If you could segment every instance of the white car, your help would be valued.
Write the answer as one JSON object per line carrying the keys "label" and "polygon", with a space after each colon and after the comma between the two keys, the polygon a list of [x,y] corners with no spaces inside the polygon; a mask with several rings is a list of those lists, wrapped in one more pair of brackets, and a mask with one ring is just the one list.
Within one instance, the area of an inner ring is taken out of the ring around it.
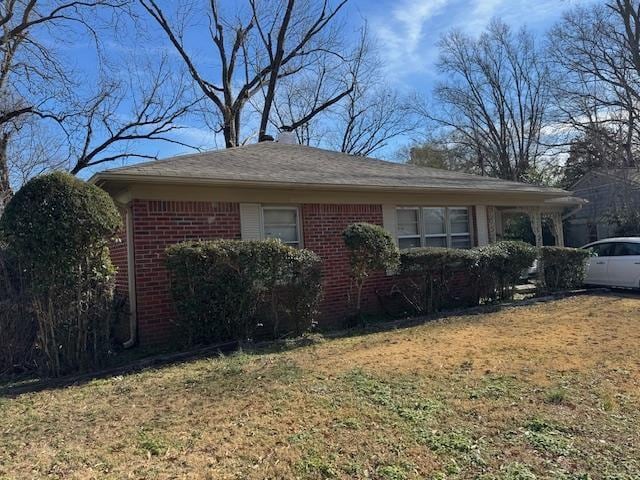
{"label": "white car", "polygon": [[581,248],[593,250],[594,256],[588,259],[584,284],[631,288],[640,288],[640,237],[622,237],[605,239],[590,243]]}

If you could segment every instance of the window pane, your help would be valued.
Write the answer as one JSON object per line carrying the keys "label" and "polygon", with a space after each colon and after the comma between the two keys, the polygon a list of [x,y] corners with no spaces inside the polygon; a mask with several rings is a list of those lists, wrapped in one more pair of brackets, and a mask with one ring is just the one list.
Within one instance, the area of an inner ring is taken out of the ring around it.
{"label": "window pane", "polygon": [[290,209],[268,209],[264,208],[264,224],[267,225],[271,224],[290,225],[296,225],[296,210]]}
{"label": "window pane", "polygon": [[450,232],[453,234],[460,233],[469,233],[469,217],[467,208],[450,208],[449,213],[450,228],[451,228]]}
{"label": "window pane", "polygon": [[430,247],[446,247],[446,236],[442,236],[440,237],[429,237],[425,238],[425,246]]}
{"label": "window pane", "polygon": [[470,236],[452,236],[451,239],[451,244],[452,248],[470,248],[471,246],[470,240]]}
{"label": "window pane", "polygon": [[398,230],[397,234],[400,236],[411,235],[418,235],[418,210],[414,209],[398,209],[397,212]]}
{"label": "window pane", "polygon": [[609,243],[605,243],[601,244],[598,244],[591,247],[590,247],[596,255],[600,257],[611,256],[613,252],[612,253],[613,248],[613,244]]}
{"label": "window pane", "polygon": [[425,230],[425,234],[443,234],[446,232],[445,227],[445,209],[441,207],[436,208],[425,208],[424,211]]}
{"label": "window pane", "polygon": [[418,247],[420,247],[420,239],[421,238],[418,237],[414,238],[402,238],[398,240],[399,242],[399,248],[402,249]]}
{"label": "window pane", "polygon": [[264,230],[264,234],[266,238],[276,238],[281,240],[286,243],[289,242],[298,242],[297,234],[297,230],[296,226],[282,226],[270,225],[272,226],[265,225]]}
{"label": "window pane", "polygon": [[263,208],[264,238],[274,238],[279,239],[285,243],[298,243],[297,214],[297,210],[290,208]]}
{"label": "window pane", "polygon": [[640,244],[628,243],[615,243],[614,249],[612,255],[615,256],[640,256]]}

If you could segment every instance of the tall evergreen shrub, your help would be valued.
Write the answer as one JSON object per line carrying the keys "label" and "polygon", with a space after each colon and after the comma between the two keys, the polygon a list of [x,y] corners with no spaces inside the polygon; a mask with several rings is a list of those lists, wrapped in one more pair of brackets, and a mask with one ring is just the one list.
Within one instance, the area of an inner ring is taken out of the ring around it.
{"label": "tall evergreen shrub", "polygon": [[36,351],[41,372],[55,376],[74,371],[91,369],[103,364],[110,347],[110,323],[114,289],[114,268],[109,258],[108,244],[114,237],[121,224],[120,216],[110,196],[98,187],[82,181],[66,173],[57,172],[33,178],[22,187],[8,204],[0,221],[0,231],[9,251],[17,262],[25,292],[24,299],[33,311],[36,322]]}

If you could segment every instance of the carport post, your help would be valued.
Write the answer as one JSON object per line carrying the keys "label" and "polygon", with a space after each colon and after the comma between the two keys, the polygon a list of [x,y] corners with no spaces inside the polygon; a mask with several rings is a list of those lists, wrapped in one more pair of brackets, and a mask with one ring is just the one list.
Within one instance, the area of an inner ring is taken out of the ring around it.
{"label": "carport post", "polygon": [[526,210],[529,217],[532,229],[535,237],[536,247],[543,247],[542,221],[542,217],[540,207],[533,207]]}

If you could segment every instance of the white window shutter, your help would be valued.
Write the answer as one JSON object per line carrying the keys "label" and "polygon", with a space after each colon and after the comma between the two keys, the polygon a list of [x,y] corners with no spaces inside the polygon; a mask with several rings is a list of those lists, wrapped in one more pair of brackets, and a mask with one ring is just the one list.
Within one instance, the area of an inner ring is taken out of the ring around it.
{"label": "white window shutter", "polygon": [[397,243],[397,220],[396,205],[391,205],[385,204],[382,206],[383,220],[383,228],[388,231]]}
{"label": "white window shutter", "polygon": [[241,236],[242,240],[259,240],[262,238],[262,234],[260,208],[260,204],[240,203]]}
{"label": "white window shutter", "polygon": [[478,246],[488,245],[489,241],[489,231],[488,226],[487,207],[484,205],[475,205],[475,220],[477,232],[477,242]]}

